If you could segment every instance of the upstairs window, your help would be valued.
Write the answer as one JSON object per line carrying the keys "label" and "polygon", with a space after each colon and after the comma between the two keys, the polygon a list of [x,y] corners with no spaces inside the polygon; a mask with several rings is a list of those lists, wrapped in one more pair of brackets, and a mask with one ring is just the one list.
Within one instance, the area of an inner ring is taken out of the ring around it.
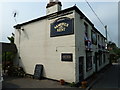
{"label": "upstairs window", "polygon": [[85,28],[85,34],[88,39],[88,26],[85,22],[84,24]]}
{"label": "upstairs window", "polygon": [[85,42],[85,46],[86,50],[91,50],[92,49],[92,45],[91,41],[89,37],[88,30],[88,26],[85,22],[84,24],[85,28],[85,38],[84,36]]}
{"label": "upstairs window", "polygon": [[98,48],[100,49],[101,48],[100,37],[98,34]]}
{"label": "upstairs window", "polygon": [[91,32],[92,44],[97,45],[97,36],[95,32],[93,31]]}
{"label": "upstairs window", "polygon": [[98,42],[100,42],[100,36],[98,34]]}

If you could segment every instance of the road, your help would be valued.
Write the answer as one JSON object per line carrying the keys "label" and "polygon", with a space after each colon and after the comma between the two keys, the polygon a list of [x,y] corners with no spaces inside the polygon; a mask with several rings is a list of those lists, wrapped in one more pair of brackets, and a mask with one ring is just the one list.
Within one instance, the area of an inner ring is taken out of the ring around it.
{"label": "road", "polygon": [[[92,87],[92,89],[99,88],[120,88],[120,63],[115,63],[114,62],[113,66],[112,66],[103,73],[102,73],[100,78]],[[120,62],[120,60],[118,61]]]}

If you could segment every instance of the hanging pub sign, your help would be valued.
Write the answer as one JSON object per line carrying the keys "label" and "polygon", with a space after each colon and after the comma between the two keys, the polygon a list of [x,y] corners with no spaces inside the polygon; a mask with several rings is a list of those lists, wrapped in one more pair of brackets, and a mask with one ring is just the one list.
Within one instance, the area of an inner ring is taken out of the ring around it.
{"label": "hanging pub sign", "polygon": [[73,19],[74,21],[73,17],[72,19],[65,17],[61,18],[60,18],[56,20],[52,23],[51,24],[50,37],[54,37],[58,36],[69,35],[74,33],[74,24],[72,23],[74,23]]}
{"label": "hanging pub sign", "polygon": [[73,60],[73,54],[71,53],[62,53],[61,56],[61,61],[68,61],[72,62]]}

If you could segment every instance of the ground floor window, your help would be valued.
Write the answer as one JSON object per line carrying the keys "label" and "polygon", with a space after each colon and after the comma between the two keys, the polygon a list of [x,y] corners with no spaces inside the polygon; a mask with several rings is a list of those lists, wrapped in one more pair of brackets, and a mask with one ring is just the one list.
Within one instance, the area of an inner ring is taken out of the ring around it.
{"label": "ground floor window", "polygon": [[106,61],[106,56],[104,52],[103,54],[103,63],[107,62]]}
{"label": "ground floor window", "polygon": [[92,69],[92,52],[88,51],[86,51],[86,71],[88,71]]}

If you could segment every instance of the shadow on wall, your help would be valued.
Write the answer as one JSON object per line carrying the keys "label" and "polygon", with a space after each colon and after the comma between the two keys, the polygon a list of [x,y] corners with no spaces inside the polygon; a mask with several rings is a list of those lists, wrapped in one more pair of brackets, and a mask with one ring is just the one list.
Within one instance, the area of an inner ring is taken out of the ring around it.
{"label": "shadow on wall", "polygon": [[23,30],[24,36],[25,37],[29,40],[29,37],[26,31],[27,30]]}

